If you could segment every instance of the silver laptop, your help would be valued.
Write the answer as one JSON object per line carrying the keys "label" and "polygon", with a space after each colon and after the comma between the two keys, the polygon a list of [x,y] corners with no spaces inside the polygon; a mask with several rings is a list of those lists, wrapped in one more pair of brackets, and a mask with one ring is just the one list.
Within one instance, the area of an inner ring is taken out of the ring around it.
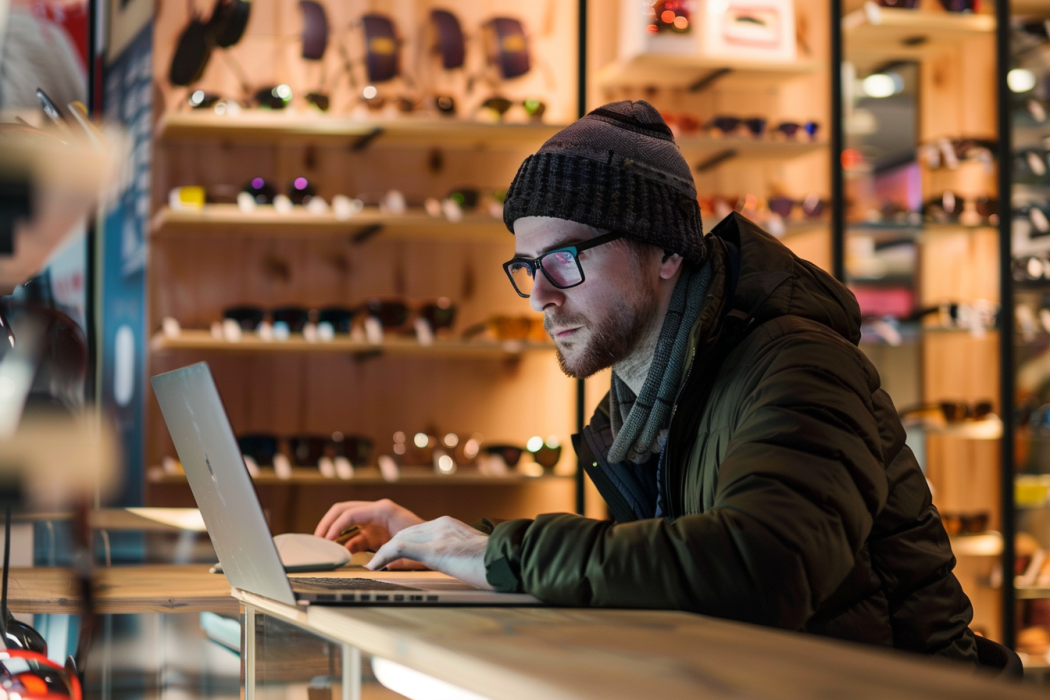
{"label": "silver laptop", "polygon": [[260,504],[208,365],[199,363],[151,378],[164,418],[225,575],[232,586],[287,604],[308,603],[351,605],[455,605],[516,606],[541,604],[534,596],[479,590],[454,579],[436,578],[432,572],[379,573],[361,569],[344,578],[289,578],[277,552]]}

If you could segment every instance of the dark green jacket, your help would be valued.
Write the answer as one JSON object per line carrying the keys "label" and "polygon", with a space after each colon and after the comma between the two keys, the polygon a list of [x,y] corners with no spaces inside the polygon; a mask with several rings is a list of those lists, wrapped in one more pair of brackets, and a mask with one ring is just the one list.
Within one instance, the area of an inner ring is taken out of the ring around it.
{"label": "dark green jacket", "polygon": [[[499,590],[524,591],[558,605],[675,609],[976,662],[971,606],[952,570],[956,563],[923,474],[905,440],[905,433],[875,369],[859,349],[860,315],[855,298],[845,287],[745,219],[733,214],[708,236],[713,276],[709,294],[693,331],[695,350],[674,410],[664,457],[665,517],[626,522],[600,521],[562,513],[505,522],[493,528],[485,556],[488,580]],[[603,474],[604,457],[583,451],[593,478],[617,518],[617,490]],[[732,274],[726,242],[739,250],[738,274]],[[588,431],[605,418],[600,408]]]}

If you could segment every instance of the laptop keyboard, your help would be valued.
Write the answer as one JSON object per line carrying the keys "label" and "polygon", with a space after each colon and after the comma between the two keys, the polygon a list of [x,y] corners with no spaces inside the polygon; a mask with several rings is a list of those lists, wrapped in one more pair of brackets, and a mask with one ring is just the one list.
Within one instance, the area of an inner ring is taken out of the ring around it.
{"label": "laptop keyboard", "polygon": [[379,580],[359,577],[338,578],[316,577],[294,577],[290,579],[293,589],[303,592],[336,591],[376,590],[399,591],[418,591],[423,589],[414,588]]}

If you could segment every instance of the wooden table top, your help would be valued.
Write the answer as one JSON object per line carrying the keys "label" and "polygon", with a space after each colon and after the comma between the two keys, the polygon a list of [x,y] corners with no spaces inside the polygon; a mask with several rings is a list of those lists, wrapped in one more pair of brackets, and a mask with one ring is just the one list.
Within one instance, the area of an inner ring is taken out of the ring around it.
{"label": "wooden table top", "polygon": [[605,700],[610,697],[683,698],[753,698],[794,700],[824,698],[946,700],[1040,698],[1036,690],[987,678],[940,661],[679,612],[549,608],[291,607],[235,589],[234,596],[264,612],[492,699]]}
{"label": "wooden table top", "polygon": [[[209,573],[207,564],[185,565],[149,565],[100,567],[95,571],[97,612],[119,614],[162,612],[166,613],[210,611],[238,615],[240,603],[231,596],[231,588],[224,575]],[[66,568],[13,568],[9,580],[9,605],[12,611],[26,613],[62,613],[73,614],[83,612],[83,602],[73,570]]]}

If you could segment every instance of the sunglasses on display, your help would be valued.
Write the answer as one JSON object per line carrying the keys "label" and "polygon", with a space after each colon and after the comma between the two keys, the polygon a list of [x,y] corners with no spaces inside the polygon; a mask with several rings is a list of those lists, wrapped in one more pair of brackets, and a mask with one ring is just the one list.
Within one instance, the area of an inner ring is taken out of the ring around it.
{"label": "sunglasses on display", "polygon": [[473,325],[464,330],[462,334],[463,339],[471,339],[483,334],[492,340],[502,342],[513,341],[549,342],[550,338],[544,329],[542,317],[512,316],[494,316],[482,322]]}
{"label": "sunglasses on display", "polygon": [[374,447],[373,440],[363,436],[334,432],[329,436],[308,434],[294,435],[282,438],[270,433],[257,433],[241,435],[237,439],[239,448],[250,471],[262,468],[272,468],[285,474],[292,466],[302,468],[318,468],[324,476],[347,478],[351,477],[353,468],[371,464]]}
{"label": "sunglasses on display", "polygon": [[690,13],[693,4],[692,0],[657,0],[647,11],[649,15],[649,22],[646,28],[649,33],[654,34],[666,31],[677,34],[685,34],[690,32],[692,28]]}
{"label": "sunglasses on display", "polygon": [[497,67],[502,78],[507,80],[519,77],[529,72],[531,68],[531,62],[526,34],[520,20],[507,17],[496,17],[482,24],[482,33],[487,62],[491,66]]}
{"label": "sunglasses on display", "polygon": [[217,0],[207,23],[198,16],[193,16],[178,38],[169,68],[168,77],[171,84],[175,86],[188,86],[196,82],[201,78],[215,48],[229,48],[238,43],[244,35],[250,16],[251,4],[248,0]]}
{"label": "sunglasses on display", "polygon": [[[747,118],[725,115],[719,115],[707,122],[706,128],[717,131],[723,136],[731,136],[736,134],[742,127],[746,127],[747,132],[755,138],[759,138],[765,134],[768,122],[767,118],[755,116]],[[689,133],[680,115],[676,121],[685,132]],[[685,123],[691,126],[690,122]]]}
{"label": "sunglasses on display", "polygon": [[535,285],[536,272],[542,272],[543,276],[557,289],[568,289],[584,283],[585,277],[579,254],[585,251],[614,241],[624,237],[623,233],[611,232],[584,242],[551,250],[536,258],[517,257],[505,263],[503,267],[515,290],[520,297],[527,298],[531,295]]}
{"label": "sunglasses on display", "polygon": [[768,206],[770,210],[785,219],[790,219],[795,212],[800,212],[805,220],[816,220],[821,218],[825,211],[826,201],[821,199],[818,195],[812,193],[799,200],[784,196],[776,196],[768,198]]}
{"label": "sunglasses on display", "polygon": [[923,204],[922,212],[926,220],[936,223],[959,223],[965,225],[974,225],[985,224],[994,225],[998,223],[999,200],[993,197],[981,196],[970,198],[960,196],[951,191],[947,191],[928,200]]}
{"label": "sunglasses on display", "polygon": [[400,55],[401,41],[398,37],[394,22],[390,17],[376,13],[364,14],[360,21],[364,37],[365,51],[365,64],[368,82],[372,84],[391,81],[400,74]]}
{"label": "sunglasses on display", "polygon": [[301,56],[304,60],[315,61],[320,61],[326,52],[328,43],[329,29],[326,12],[321,4],[312,0],[300,0],[299,6],[302,13],[303,23],[301,33]]}
{"label": "sunglasses on display", "polygon": [[[954,13],[959,13],[976,12],[979,0],[940,0],[940,4],[946,11]],[[917,9],[920,0],[878,0],[878,4],[883,7],[906,9],[912,10]]]}
{"label": "sunglasses on display", "polygon": [[933,143],[925,144],[920,147],[920,153],[930,169],[957,169],[961,162],[977,161],[989,169],[994,162],[994,154],[997,144],[994,140],[966,138],[960,139],[954,139],[942,138]]}
{"label": "sunglasses on display", "polygon": [[988,512],[980,512],[971,514],[964,514],[942,513],[941,518],[942,523],[947,534],[951,536],[980,534],[987,531],[990,518]]}
{"label": "sunglasses on display", "polygon": [[401,430],[393,434],[393,453],[402,466],[431,467],[436,473],[447,474],[454,473],[458,467],[472,464],[478,454],[480,447],[480,436],[476,434],[466,438],[455,433],[445,433],[441,438],[433,432],[418,432],[410,436]]}
{"label": "sunglasses on display", "polygon": [[192,109],[197,110],[211,109],[218,114],[237,114],[241,109],[253,106],[260,109],[283,110],[292,102],[292,89],[286,84],[275,85],[257,89],[250,100],[242,101],[202,90],[195,90],[187,98],[186,104]]}
{"label": "sunglasses on display", "polygon": [[942,402],[919,405],[905,410],[900,413],[901,419],[930,417],[943,419],[944,422],[951,424],[973,421],[985,420],[993,416],[993,405],[991,401],[979,401],[974,403],[946,401]]}
{"label": "sunglasses on display", "polygon": [[529,439],[525,448],[506,444],[492,444],[482,446],[482,454],[489,457],[497,457],[503,461],[508,468],[513,469],[518,468],[522,455],[527,453],[531,455],[534,461],[547,472],[552,471],[560,459],[561,455],[561,447],[556,438],[549,438],[545,441],[537,436]]}
{"label": "sunglasses on display", "polygon": [[459,20],[452,12],[442,9],[433,9],[430,15],[431,23],[434,29],[436,37],[436,44],[435,49],[440,56],[443,69],[452,70],[463,67],[465,62],[465,38]]}
{"label": "sunglasses on display", "polygon": [[403,331],[415,327],[417,335],[421,335],[420,324],[426,323],[424,334],[448,335],[454,323],[457,307],[450,299],[442,297],[433,301],[425,302],[412,307],[400,300],[371,299],[358,307],[330,306],[313,312],[302,306],[282,306],[269,311],[254,305],[235,306],[224,310],[220,335],[229,340],[244,332],[257,333],[278,340],[287,339],[290,334],[301,334],[321,340],[330,340],[334,335],[353,334],[355,320],[361,319],[366,334],[372,342],[381,341],[383,331]]}
{"label": "sunglasses on display", "polygon": [[546,103],[538,99],[531,98],[520,101],[513,101],[503,97],[495,96],[485,100],[478,109],[478,115],[485,117],[490,121],[503,121],[511,108],[520,105],[528,121],[535,122],[541,122],[546,109]]}

